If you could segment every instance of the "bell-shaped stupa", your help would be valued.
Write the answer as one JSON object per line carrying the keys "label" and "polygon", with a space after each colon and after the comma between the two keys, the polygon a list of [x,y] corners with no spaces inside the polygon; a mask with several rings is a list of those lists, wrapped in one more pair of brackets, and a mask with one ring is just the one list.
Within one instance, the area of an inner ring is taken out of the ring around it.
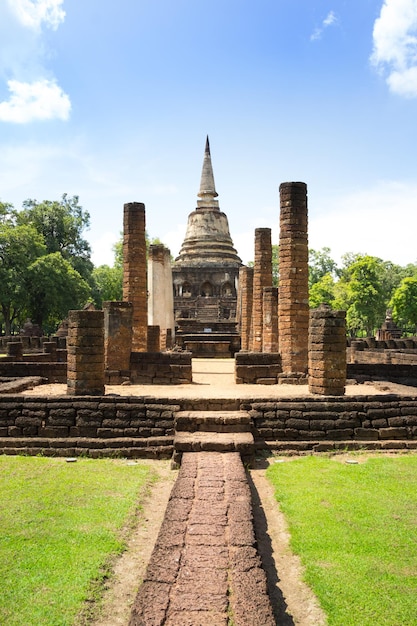
{"label": "bell-shaped stupa", "polygon": [[[197,207],[189,216],[185,237],[178,256],[173,264],[174,308],[176,323],[176,337],[184,346],[201,356],[231,356],[238,348],[238,337],[236,329],[236,313],[239,270],[242,264],[231,239],[227,216],[219,209],[211,159],[209,141],[207,136]],[[208,354],[208,349],[216,351],[212,354]],[[198,343],[199,349],[194,348]]]}
{"label": "bell-shaped stupa", "polygon": [[216,192],[208,137],[207,136],[203,163],[200,187],[198,194],[197,208],[189,215],[186,233],[179,255],[175,261],[175,265],[196,265],[217,263],[239,267],[242,263],[233,245],[229,230],[228,220],[226,214],[220,211]]}

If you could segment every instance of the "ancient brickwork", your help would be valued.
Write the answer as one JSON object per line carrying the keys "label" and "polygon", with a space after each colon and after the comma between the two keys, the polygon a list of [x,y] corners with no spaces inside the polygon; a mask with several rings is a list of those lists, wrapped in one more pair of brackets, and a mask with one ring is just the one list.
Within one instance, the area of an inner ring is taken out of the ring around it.
{"label": "ancient brickwork", "polygon": [[108,301],[103,303],[104,319],[105,360],[105,370],[119,370],[128,373],[130,368],[130,355],[132,348],[132,319],[133,307],[131,302]]}
{"label": "ancient brickwork", "polygon": [[341,395],[345,394],[346,376],[346,311],[334,311],[327,305],[323,304],[317,309],[310,311],[309,346],[309,391],[314,394],[329,395]]}
{"label": "ancient brickwork", "polygon": [[143,203],[132,202],[124,205],[123,265],[123,301],[131,302],[133,306],[132,341],[132,351],[147,351],[147,272],[145,226],[145,207]]}
{"label": "ancient brickwork", "polygon": [[263,352],[262,342],[263,332],[263,289],[272,285],[272,255],[271,232],[271,228],[257,228],[255,232],[254,272],[253,277],[253,295],[252,320],[250,350],[254,352]]}
{"label": "ancient brickwork", "polygon": [[264,287],[263,292],[263,328],[262,345],[264,353],[278,352],[279,348],[278,339],[278,287]]}
{"label": "ancient brickwork", "polygon": [[365,448],[379,450],[417,450],[417,397],[384,395],[327,397],[307,396],[280,398],[277,402],[270,399],[175,399],[128,396],[122,397],[110,396],[75,398],[67,395],[44,397],[0,394],[0,454],[42,454],[50,456],[72,456],[81,455],[98,457],[115,456],[146,458],[170,458],[173,452],[174,419],[178,411],[212,410],[249,411],[257,450],[315,452]]}
{"label": "ancient brickwork", "polygon": [[241,350],[248,351],[250,344],[250,337],[252,318],[253,294],[253,275],[254,271],[253,267],[242,266],[239,271],[239,298],[240,324],[241,346]]}
{"label": "ancient brickwork", "polygon": [[250,490],[244,466],[238,453],[189,452],[184,455],[178,478],[172,491],[155,547],[132,610],[129,626],[141,626],[154,624],[224,626],[232,623],[236,626],[271,626],[276,624],[267,592],[267,581],[256,546]]}
{"label": "ancient brickwork", "polygon": [[279,343],[284,375],[301,374],[307,373],[308,363],[308,334],[309,314],[308,291],[308,245],[307,222],[307,188],[305,183],[299,182],[289,182],[280,184],[280,219],[279,264],[280,273],[279,282]]}
{"label": "ancient brickwork", "polygon": [[69,312],[69,322],[67,344],[67,394],[72,395],[104,395],[104,315],[103,311],[74,310]]}
{"label": "ancient brickwork", "polygon": [[160,352],[160,329],[159,325],[148,325],[147,330],[147,340],[148,352],[153,353]]}
{"label": "ancient brickwork", "polygon": [[237,352],[235,356],[235,380],[236,384],[277,384],[279,381],[279,376],[282,372],[280,355],[276,353]]}
{"label": "ancient brickwork", "polygon": [[133,384],[155,384],[159,385],[182,384],[187,384],[192,383],[192,364],[190,352],[156,352],[140,353],[136,352],[131,354],[131,380]]}

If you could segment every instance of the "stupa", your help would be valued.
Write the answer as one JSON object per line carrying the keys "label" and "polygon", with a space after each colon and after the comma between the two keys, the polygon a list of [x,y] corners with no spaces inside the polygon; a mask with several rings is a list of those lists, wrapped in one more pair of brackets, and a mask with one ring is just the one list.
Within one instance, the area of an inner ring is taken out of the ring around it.
{"label": "stupa", "polygon": [[220,210],[214,180],[209,141],[207,136],[205,148],[200,187],[198,194],[197,207],[189,216],[185,237],[178,256],[173,263],[174,308],[177,342],[191,350],[195,356],[232,356],[239,347],[239,338],[236,328],[236,312],[239,269],[242,263],[233,245],[226,214]]}

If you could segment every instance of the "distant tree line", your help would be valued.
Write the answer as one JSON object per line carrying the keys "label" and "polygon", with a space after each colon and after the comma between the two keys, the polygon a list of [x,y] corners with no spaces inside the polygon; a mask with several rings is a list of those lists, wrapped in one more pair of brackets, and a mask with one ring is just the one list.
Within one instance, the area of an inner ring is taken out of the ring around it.
{"label": "distant tree line", "polygon": [[[26,200],[20,212],[10,204],[0,202],[0,328],[6,335],[19,330],[28,317],[48,334],[55,332],[58,325],[67,315],[68,310],[81,308],[89,301],[100,309],[104,300],[122,300],[123,251],[121,238],[114,248],[114,261],[112,266],[106,265],[94,266],[91,260],[91,249],[83,234],[90,226],[90,215],[80,206],[78,196],[69,197],[65,193],[59,201],[47,201]],[[417,322],[417,264],[409,264],[403,267],[370,255],[348,253],[343,256],[341,267],[332,259],[330,248],[325,247],[320,250],[309,250],[309,287],[310,307],[315,308],[325,302],[335,309],[347,310],[347,332],[352,336],[373,335],[383,322],[388,308],[392,309],[393,319],[406,334],[415,334]],[[279,278],[279,247],[273,245],[273,281],[277,286]],[[147,243],[161,243],[159,239],[150,240],[147,236]]]}

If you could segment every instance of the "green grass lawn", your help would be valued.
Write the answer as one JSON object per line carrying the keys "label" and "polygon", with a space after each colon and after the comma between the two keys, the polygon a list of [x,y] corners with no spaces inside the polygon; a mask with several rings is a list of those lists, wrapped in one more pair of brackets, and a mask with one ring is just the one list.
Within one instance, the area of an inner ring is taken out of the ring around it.
{"label": "green grass lawn", "polygon": [[348,457],[357,460],[359,464],[350,464],[336,458],[308,457],[273,464],[268,468],[267,476],[275,488],[276,497],[289,525],[292,549],[300,556],[305,568],[305,579],[315,593],[328,617],[328,626],[415,626],[417,622],[417,456],[379,457],[368,458],[360,455]]}
{"label": "green grass lawn", "polygon": [[123,551],[128,530],[152,481],[156,480],[156,474],[148,465],[132,464],[122,460],[100,460],[82,459],[70,464],[63,459],[0,456],[0,625],[11,626],[58,626],[71,625],[88,600],[93,600],[99,593],[103,581],[108,574],[112,557]]}

